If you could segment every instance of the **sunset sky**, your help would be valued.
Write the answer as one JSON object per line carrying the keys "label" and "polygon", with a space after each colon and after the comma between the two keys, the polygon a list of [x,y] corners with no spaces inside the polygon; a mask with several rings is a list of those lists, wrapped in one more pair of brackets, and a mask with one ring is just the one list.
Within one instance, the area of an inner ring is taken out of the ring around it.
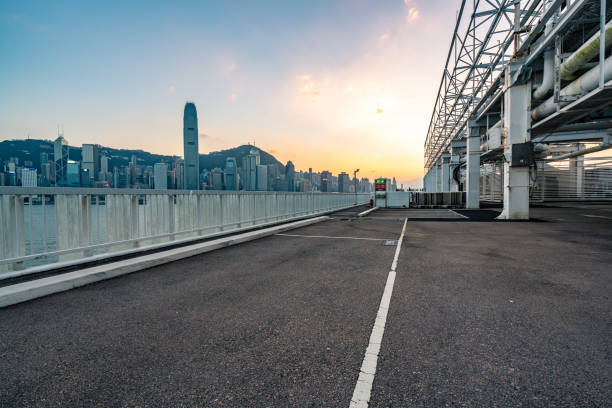
{"label": "sunset sky", "polygon": [[118,148],[137,148],[157,153],[182,155],[182,113],[185,101],[194,101],[198,109],[201,154],[252,142],[284,162],[291,159],[298,169],[329,170],[335,173],[361,168],[360,176],[396,176],[399,183],[420,186],[423,170],[423,144],[452,32],[458,0],[193,1],[93,2],[59,1],[0,2],[0,139],[31,138],[55,139],[60,123],[70,144],[95,143]]}

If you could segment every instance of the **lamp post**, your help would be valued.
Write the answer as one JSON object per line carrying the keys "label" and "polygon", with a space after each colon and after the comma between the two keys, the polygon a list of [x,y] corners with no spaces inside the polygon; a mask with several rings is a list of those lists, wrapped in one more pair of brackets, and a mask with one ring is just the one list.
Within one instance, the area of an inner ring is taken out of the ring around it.
{"label": "lamp post", "polygon": [[355,170],[354,171],[354,181],[355,199],[355,204],[356,206],[358,202],[357,195],[357,176],[356,178],[357,173],[361,170],[357,169]]}

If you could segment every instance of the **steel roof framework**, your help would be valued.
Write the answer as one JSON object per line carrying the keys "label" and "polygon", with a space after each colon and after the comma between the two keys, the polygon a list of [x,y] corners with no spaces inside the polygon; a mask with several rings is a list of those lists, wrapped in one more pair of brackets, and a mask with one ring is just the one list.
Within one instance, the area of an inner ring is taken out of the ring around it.
{"label": "steel roof framework", "polygon": [[[504,68],[511,60],[513,56],[514,25],[515,15],[515,0],[462,0],[441,81],[439,87],[424,146],[426,171],[434,165],[450,141],[461,136],[470,115],[483,96],[499,77]],[[525,27],[538,13],[543,0],[521,0],[520,4],[521,16],[520,27]]]}

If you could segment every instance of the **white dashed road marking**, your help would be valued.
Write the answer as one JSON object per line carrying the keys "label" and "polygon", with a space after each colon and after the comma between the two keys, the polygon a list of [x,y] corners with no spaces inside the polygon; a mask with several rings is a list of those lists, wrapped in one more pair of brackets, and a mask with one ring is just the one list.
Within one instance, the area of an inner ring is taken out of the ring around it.
{"label": "white dashed road marking", "polygon": [[313,238],[336,239],[342,239],[359,240],[382,241],[387,241],[388,239],[369,238],[363,237],[349,237],[329,236],[311,235],[307,235],[289,234],[279,233],[278,236],[296,237],[307,238]]}
{"label": "white dashed road marking", "polygon": [[359,408],[368,407],[368,403],[370,399],[372,386],[376,370],[378,355],[380,351],[385,326],[396,274],[396,270],[401,247],[405,232],[408,219],[404,219],[403,227],[396,249],[394,257],[380,304],[370,338],[368,347],[367,347],[359,375],[350,404],[350,408]]}
{"label": "white dashed road marking", "polygon": [[582,214],[582,216],[586,217],[595,218],[612,219],[612,217],[606,216],[597,215],[589,214]]}

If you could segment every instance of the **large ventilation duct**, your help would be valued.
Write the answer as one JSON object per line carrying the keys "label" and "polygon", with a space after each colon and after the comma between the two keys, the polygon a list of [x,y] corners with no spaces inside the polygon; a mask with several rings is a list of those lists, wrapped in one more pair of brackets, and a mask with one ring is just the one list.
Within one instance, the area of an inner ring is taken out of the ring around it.
{"label": "large ventilation duct", "polygon": [[[575,78],[574,73],[577,71],[599,54],[600,46],[600,31],[599,31],[594,35],[569,57],[567,59],[560,67],[560,78],[564,80],[571,80]],[[604,32],[605,32],[605,45],[610,45],[612,42],[612,20],[606,24]]]}
{"label": "large ventilation duct", "polygon": [[544,66],[542,83],[539,86],[534,92],[533,95],[534,99],[542,99],[546,97],[552,91],[554,82],[554,49],[547,49],[544,53]]}
{"label": "large ventilation duct", "polygon": [[[560,91],[560,97],[581,95],[595,89],[599,84],[599,75],[600,67],[599,64],[574,81]],[[548,116],[556,111],[556,104],[553,97],[551,97],[533,110],[531,115],[533,120],[536,121]],[[604,80],[607,81],[612,79],[612,56],[611,56],[604,60]],[[566,106],[570,102],[560,102],[561,106]]]}
{"label": "large ventilation duct", "polygon": [[[544,51],[544,62],[542,83],[536,89],[533,94],[534,99],[544,99],[552,91],[554,82],[554,49],[550,47]],[[551,19],[547,22],[544,33],[546,37],[551,32],[554,25],[553,19]],[[552,0],[548,0],[545,5],[544,10],[548,10],[552,4]]]}

